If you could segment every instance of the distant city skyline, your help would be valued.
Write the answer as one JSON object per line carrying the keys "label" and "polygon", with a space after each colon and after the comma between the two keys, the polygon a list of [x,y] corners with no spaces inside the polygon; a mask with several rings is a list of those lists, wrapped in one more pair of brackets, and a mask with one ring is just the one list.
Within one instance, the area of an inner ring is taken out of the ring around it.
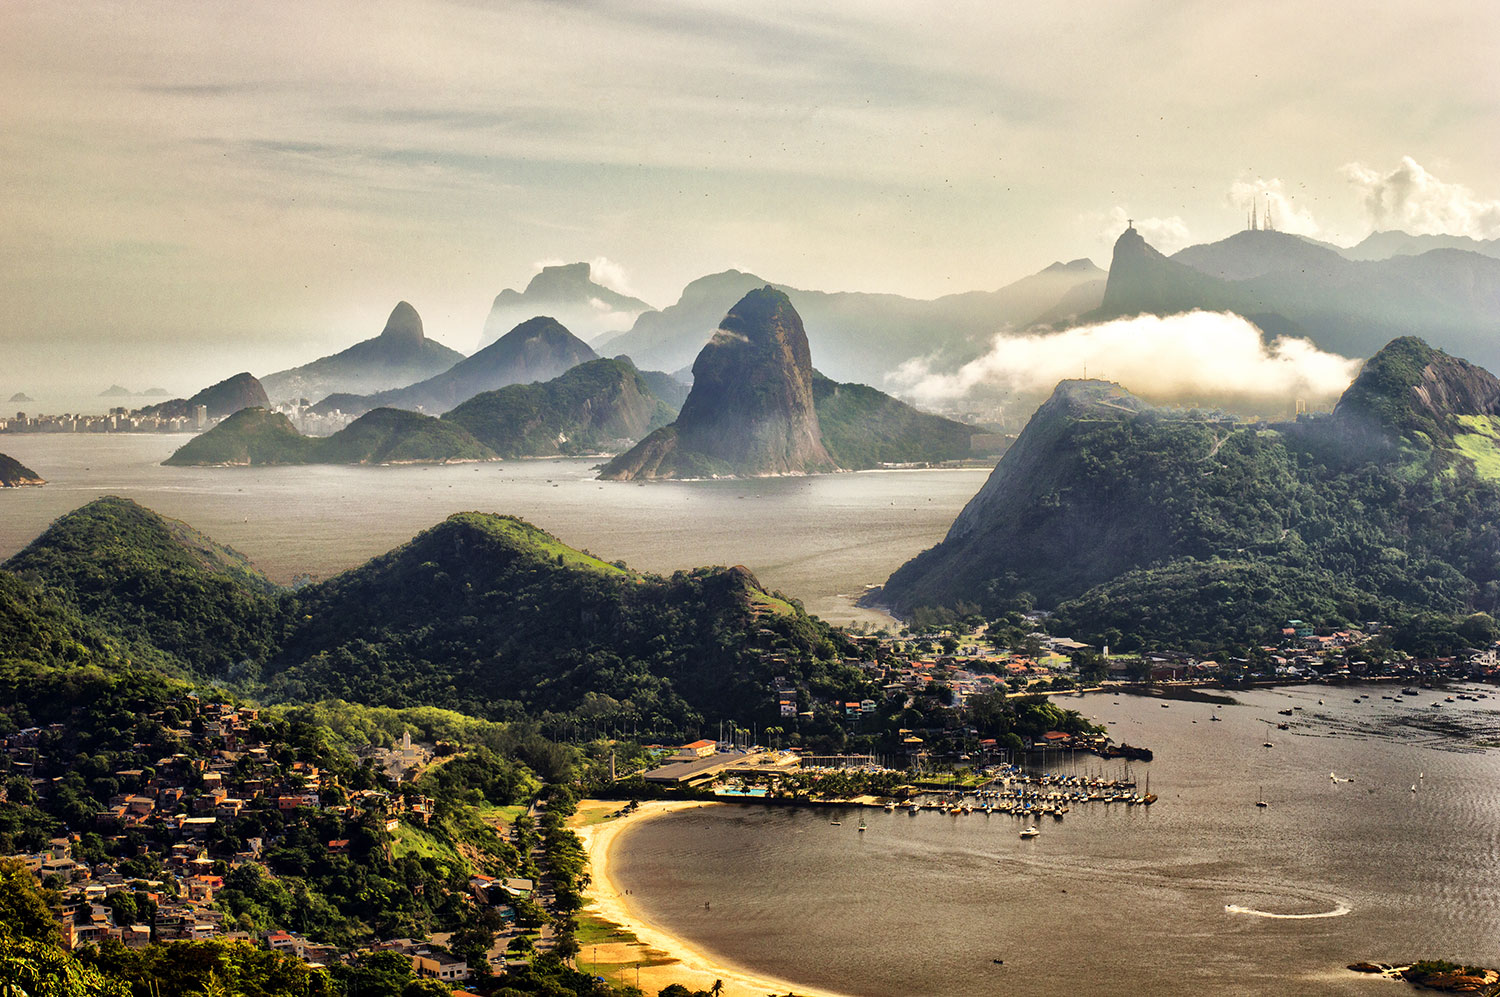
{"label": "distant city skyline", "polygon": [[970,2],[917,12],[906,5],[399,2],[225,7],[178,2],[73,7],[21,0],[0,9],[0,141],[1,269],[1,398],[76,378],[189,391],[243,369],[260,374],[307,361],[377,334],[396,300],[411,301],[432,338],[471,353],[495,293],[525,284],[542,262],[592,260],[599,280],[664,308],[692,278],[733,267],[800,288],[885,291],[916,297],[999,287],[1056,261],[1088,256],[1101,266],[1126,217],[1163,252],[1238,232],[1251,203],[1273,203],[1277,228],[1347,245],[1378,228],[1500,237],[1500,72],[1493,57],[1500,7],[1453,2],[1401,6],[1120,2],[1019,9]]}

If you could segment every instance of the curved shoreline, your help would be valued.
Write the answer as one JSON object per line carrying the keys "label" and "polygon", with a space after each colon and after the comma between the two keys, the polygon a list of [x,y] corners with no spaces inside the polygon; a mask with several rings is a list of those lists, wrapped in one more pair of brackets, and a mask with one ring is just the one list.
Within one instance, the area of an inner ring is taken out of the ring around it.
{"label": "curved shoreline", "polygon": [[670,983],[680,983],[692,990],[708,991],[716,981],[722,981],[724,997],[765,997],[769,994],[793,994],[797,997],[847,997],[832,991],[812,988],[744,969],[720,957],[709,955],[673,933],[648,921],[631,908],[611,874],[610,854],[620,834],[631,826],[662,815],[718,804],[683,801],[655,801],[642,803],[636,813],[576,829],[588,859],[591,878],[585,912],[632,932],[639,941],[638,956],[649,950],[656,965],[640,967],[639,975],[641,991],[651,996]]}

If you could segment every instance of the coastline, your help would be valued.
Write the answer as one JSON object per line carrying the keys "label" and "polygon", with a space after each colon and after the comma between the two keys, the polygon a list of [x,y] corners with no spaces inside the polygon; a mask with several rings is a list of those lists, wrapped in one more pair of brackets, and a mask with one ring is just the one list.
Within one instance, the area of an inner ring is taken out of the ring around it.
{"label": "coastline", "polygon": [[[687,801],[643,801],[635,813],[575,828],[589,861],[590,883],[584,913],[619,927],[633,934],[638,941],[599,943],[599,963],[631,967],[623,981],[635,983],[637,964],[642,994],[654,995],[671,983],[679,983],[691,990],[708,991],[716,981],[722,981],[724,997],[761,997],[786,993],[799,997],[847,997],[832,991],[821,990],[752,972],[705,953],[683,939],[647,921],[632,909],[611,875],[610,854],[620,834],[632,825],[667,814],[723,803]],[[589,944],[578,960],[580,969],[586,966]],[[612,812],[622,804],[612,802],[607,805]]]}

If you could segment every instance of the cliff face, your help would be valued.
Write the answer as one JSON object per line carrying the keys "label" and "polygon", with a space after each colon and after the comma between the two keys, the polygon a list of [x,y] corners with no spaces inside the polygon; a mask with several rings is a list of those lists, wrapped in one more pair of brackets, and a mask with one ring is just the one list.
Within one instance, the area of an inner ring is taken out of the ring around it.
{"label": "cliff face", "polygon": [[45,480],[41,478],[38,474],[7,455],[0,453],[0,487],[6,487],[37,486],[45,484]]}
{"label": "cliff face", "polygon": [[767,286],[746,294],[729,312],[694,364],[694,384],[669,434],[662,430],[606,466],[602,477],[625,480],[640,477],[682,477],[702,475],[706,471],[739,475],[789,474],[836,470],[837,465],[823,446],[814,399],[810,352],[802,322],[784,293]]}
{"label": "cliff face", "polygon": [[1454,418],[1500,415],[1500,380],[1484,369],[1435,349],[1413,336],[1395,340],[1369,360],[1336,406],[1333,419],[1345,432],[1359,439],[1394,442],[1421,433],[1430,441],[1446,446],[1453,442]]}

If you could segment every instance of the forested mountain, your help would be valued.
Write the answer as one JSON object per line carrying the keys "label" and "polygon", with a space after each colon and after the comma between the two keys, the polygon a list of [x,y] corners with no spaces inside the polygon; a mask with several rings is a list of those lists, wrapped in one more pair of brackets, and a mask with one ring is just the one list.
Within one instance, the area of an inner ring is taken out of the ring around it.
{"label": "forested mountain", "polygon": [[442,416],[443,422],[460,427],[502,457],[616,453],[673,419],[677,409],[656,396],[643,376],[625,358],[592,360],[581,364],[546,382],[512,385],[475,396]]}
{"label": "forested mountain", "polygon": [[1144,641],[1180,642],[1219,636],[1258,640],[1287,617],[1331,623],[1435,614],[1450,617],[1500,608],[1500,382],[1484,370],[1408,338],[1395,340],[1369,360],[1332,415],[1280,424],[1245,424],[1217,414],[1152,408],[1113,383],[1069,381],[1059,385],[940,544],[898,569],[877,598],[902,610],[973,603],[992,613],[1019,606],[1055,609],[1059,627],[1127,649]]}
{"label": "forested mountain", "polygon": [[400,301],[394,308],[380,334],[337,353],[298,367],[273,373],[260,379],[269,397],[279,401],[303,399],[317,400],[334,393],[364,394],[404,386],[445,371],[464,358],[463,354],[425,337],[421,317],[407,301]]}
{"label": "forested mountain", "polygon": [[178,449],[162,463],[172,466],[420,463],[494,459],[495,453],[460,426],[415,412],[386,408],[374,409],[327,438],[307,437],[300,434],[285,415],[258,407],[242,410]]}
{"label": "forested mountain", "polygon": [[665,578],[640,574],[568,547],[550,535],[510,516],[458,514],[364,566],[294,592],[273,586],[238,553],[123,498],[96,500],[63,517],[4,566],[10,590],[0,624],[12,626],[19,642],[52,626],[82,647],[107,648],[188,676],[232,680],[248,691],[292,702],[336,698],[384,706],[435,705],[498,719],[567,714],[582,708],[670,736],[759,701],[772,710],[768,682],[779,673],[818,690],[868,692],[863,673],[839,663],[847,638],[764,588],[743,568],[703,568]]}

